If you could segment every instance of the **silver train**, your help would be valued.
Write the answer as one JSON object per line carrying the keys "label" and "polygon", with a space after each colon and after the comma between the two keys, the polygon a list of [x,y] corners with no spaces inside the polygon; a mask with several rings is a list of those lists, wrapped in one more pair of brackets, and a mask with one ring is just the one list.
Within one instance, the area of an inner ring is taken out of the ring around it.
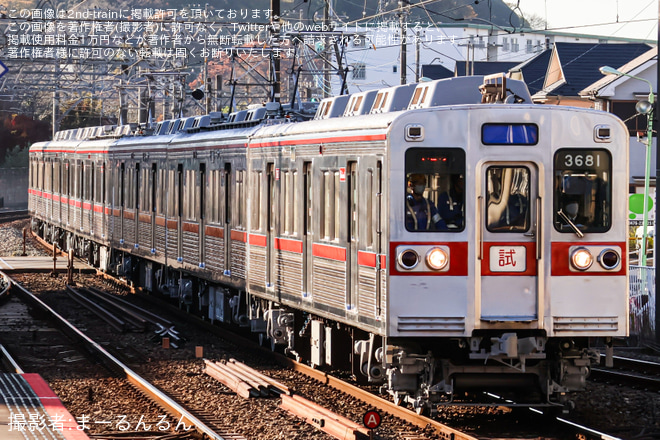
{"label": "silver train", "polygon": [[590,347],[592,337],[607,342],[628,335],[627,229],[628,133],[621,120],[605,112],[566,107],[533,105],[524,83],[500,76],[452,78],[322,100],[313,120],[295,122],[295,117],[283,117],[279,104],[233,113],[227,118],[214,114],[162,122],[149,134],[131,132],[130,127],[95,127],[59,132],[52,141],[35,144],[30,149],[30,208],[34,229],[44,238],[74,252],[102,270],[121,275],[145,290],[178,299],[180,305],[210,320],[247,326],[273,347],[319,367],[345,368],[388,391],[399,404],[410,404],[419,412],[434,411],[439,404],[456,403],[483,390],[518,391],[518,402],[566,405],[568,393],[583,389],[591,366],[598,362],[598,352]]}

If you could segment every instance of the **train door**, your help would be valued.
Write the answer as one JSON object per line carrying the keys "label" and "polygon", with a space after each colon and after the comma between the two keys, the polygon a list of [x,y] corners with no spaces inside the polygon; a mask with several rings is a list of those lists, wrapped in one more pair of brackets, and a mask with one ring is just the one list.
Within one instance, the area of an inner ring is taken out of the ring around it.
{"label": "train door", "polygon": [[206,175],[206,167],[205,163],[200,163],[199,168],[199,189],[198,187],[199,195],[199,232],[198,236],[199,260],[200,267],[204,267],[205,263],[205,234],[206,212],[206,192],[207,188]]}
{"label": "train door", "polygon": [[357,307],[358,277],[357,265],[358,257],[358,194],[357,162],[348,162],[346,173],[348,193],[347,201],[348,203],[347,211],[348,215],[348,235],[347,233],[348,243],[346,269],[347,288],[346,293],[346,310],[353,310]]}
{"label": "train door", "polygon": [[275,217],[276,207],[274,206],[276,198],[275,195],[275,171],[273,163],[267,163],[267,189],[266,218],[267,219],[266,226],[267,241],[266,244],[266,287],[270,288],[274,286],[273,279],[273,275],[274,255],[273,251],[274,247],[275,223]]}
{"label": "train door", "polygon": [[134,217],[133,236],[132,238],[133,242],[133,246],[137,247],[139,242],[140,220],[140,210],[144,207],[140,197],[144,192],[142,186],[146,184],[141,177],[141,168],[139,163],[135,163],[134,182],[134,195],[133,193],[134,201],[133,205],[134,211]]}
{"label": "train door", "polygon": [[119,202],[120,206],[119,215],[119,232],[120,244],[124,244],[125,231],[124,230],[124,215],[126,200],[126,187],[125,164],[123,161],[120,166],[119,191]]}
{"label": "train door", "polygon": [[177,262],[181,263],[183,260],[182,230],[184,206],[184,178],[183,165],[178,163],[177,170],[177,196],[176,200],[177,232],[176,236],[177,248]]}
{"label": "train door", "polygon": [[540,202],[538,195],[538,171],[533,163],[497,163],[485,163],[482,169],[482,194],[479,198],[480,210],[480,217],[478,249],[481,293],[481,310],[480,317],[483,322],[508,321],[516,321],[529,322],[538,320],[539,300],[539,285],[538,281],[540,240],[538,225]]}
{"label": "train door", "polygon": [[303,267],[302,294],[303,298],[308,298],[311,291],[311,281],[312,255],[311,253],[313,240],[312,227],[312,163],[308,161],[303,163],[303,220],[302,236],[303,242],[302,259]]}
{"label": "train door", "polygon": [[85,184],[88,185],[87,192],[89,207],[87,210],[87,217],[88,221],[86,231],[87,233],[92,234],[94,233],[94,218],[95,216],[94,205],[97,197],[96,192],[96,171],[95,162],[91,161],[88,170],[88,176],[86,180]]}
{"label": "train door", "polygon": [[65,189],[66,190],[62,192],[65,194],[65,202],[63,202],[64,206],[61,208],[64,210],[63,217],[65,223],[68,227],[71,223],[69,205],[72,196],[71,185],[71,169],[69,161],[65,161],[64,167],[66,175],[64,181]]}
{"label": "train door", "polygon": [[54,193],[55,195],[54,186],[54,166],[55,162],[51,159],[48,159],[47,166],[49,171],[48,174],[48,190],[50,194],[50,197],[47,202],[48,207],[47,210],[47,214],[48,218],[52,220],[54,217],[53,212],[54,214]]}
{"label": "train door", "polygon": [[79,204],[78,208],[75,212],[74,216],[75,226],[78,231],[83,230],[83,216],[84,210],[83,206],[84,192],[85,161],[79,160],[77,162],[78,169],[77,172],[76,197],[76,203]]}
{"label": "train door", "polygon": [[155,252],[156,246],[156,226],[157,204],[158,197],[157,197],[159,185],[163,184],[158,181],[158,172],[156,163],[152,163],[151,167],[150,178],[150,216],[151,216],[149,240],[150,244],[150,248],[152,252]]}
{"label": "train door", "polygon": [[[382,241],[383,233],[383,226],[382,221],[383,207],[382,162],[379,160],[376,167],[376,187],[377,191],[376,196],[376,206],[375,223],[376,231],[374,247],[377,255],[376,264],[376,316],[381,316],[382,312],[382,291],[383,287],[382,276],[386,269],[385,265],[381,263],[381,256],[383,253],[383,245]],[[368,227],[372,227],[372,225],[368,225]]]}
{"label": "train door", "polygon": [[[225,163],[223,181],[224,217],[223,230],[224,248],[225,252],[224,259],[225,264],[224,275],[231,275],[231,260],[232,256],[231,249],[231,203],[232,203],[230,186],[232,179],[231,163]],[[244,200],[239,200],[238,203],[244,203]]]}

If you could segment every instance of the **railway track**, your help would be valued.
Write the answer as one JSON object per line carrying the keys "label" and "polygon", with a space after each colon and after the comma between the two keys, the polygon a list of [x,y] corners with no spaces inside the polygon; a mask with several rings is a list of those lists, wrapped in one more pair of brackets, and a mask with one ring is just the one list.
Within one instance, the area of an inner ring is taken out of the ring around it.
{"label": "railway track", "polygon": [[[193,429],[210,440],[247,440],[244,436],[232,431],[227,427],[221,427],[217,425],[210,427],[172,398],[164,393],[151,383],[143,378],[95,341],[73,325],[44,302],[19,284],[12,281],[12,292],[16,292],[19,297],[33,308],[38,311],[39,315],[50,322],[54,322],[57,327],[72,341],[71,345],[60,342],[55,345],[56,349],[62,351],[63,346],[66,352],[73,352],[70,346],[80,347],[109,371],[123,379],[140,393],[145,396],[173,418],[166,422],[168,426],[176,426],[176,430],[182,429],[186,432]],[[72,362],[81,359],[74,356]]]}
{"label": "railway track", "polygon": [[[508,438],[500,432],[496,434],[488,433],[487,430],[478,433],[468,432],[448,425],[432,418],[421,415],[410,409],[400,406],[375,394],[370,390],[362,388],[330,374],[319,370],[274,352],[267,348],[248,340],[244,340],[240,343],[262,352],[267,356],[275,358],[277,362],[322,384],[338,391],[364,403],[366,407],[376,411],[384,417],[396,418],[421,429],[433,436],[445,439],[465,439],[488,438],[492,434],[497,438]],[[523,420],[532,420],[531,425],[542,426],[540,435],[548,439],[553,438],[552,431],[561,439],[570,438],[585,440],[616,440],[617,437],[609,435],[600,431],[564,418],[545,414],[541,410],[525,408],[516,410],[517,416],[509,417],[516,420],[504,422],[515,426],[520,423],[518,417]],[[236,339],[236,335],[180,310],[163,304],[159,301],[147,296],[148,300],[161,307],[165,306],[169,308],[171,313],[178,314],[182,318],[194,322],[222,338],[231,339]],[[511,438],[515,438],[520,434],[510,432]]]}
{"label": "railway track", "polygon": [[23,220],[29,218],[29,210],[0,210],[0,223],[5,223],[14,221],[19,220]]}
{"label": "railway track", "polygon": [[[388,439],[393,438],[400,439],[415,438],[413,439],[424,438],[445,438],[452,437],[451,435],[445,436],[441,435],[435,429],[431,429],[431,426],[424,417],[419,417],[419,421],[415,423],[415,426],[421,426],[425,422],[424,428],[429,427],[427,431],[429,437],[425,437],[418,431],[409,435],[396,434],[398,435],[391,437],[384,435],[383,436],[379,429],[379,435],[381,439]],[[213,412],[208,408],[204,408],[200,409],[198,404],[197,408],[191,408],[196,405],[189,404],[191,405],[186,404],[186,406],[199,414],[201,420],[208,421],[209,425],[217,415],[217,412]],[[589,434],[579,434],[575,433],[571,434],[567,434],[567,431],[564,431],[564,436],[559,438],[614,438],[605,434],[601,434],[594,431]],[[331,375],[314,370],[314,374],[320,374],[320,383],[334,383],[334,379],[328,379]],[[189,398],[180,393],[176,390],[172,390],[167,393],[177,400],[185,400]],[[384,417],[386,421],[389,419],[396,418],[397,416],[385,409],[378,409]],[[509,421],[505,422],[515,427],[518,423],[518,420],[514,418],[509,418]],[[395,407],[395,410],[405,411],[412,416],[417,416],[412,412],[405,409],[406,408]],[[535,422],[541,426],[546,426],[548,422],[545,417],[541,422]],[[131,359],[127,359],[131,356],[117,356],[130,364]],[[374,408],[374,405],[364,403],[361,408]],[[515,438],[516,433],[511,433],[509,437],[502,435],[501,438]],[[204,321],[200,321],[202,325],[208,326],[210,324]],[[322,438],[324,437],[308,436],[302,438]],[[479,433],[479,438],[486,438],[488,437]],[[215,326],[210,326],[215,331],[220,330]],[[160,388],[166,388],[162,383],[157,386]],[[143,371],[141,371],[142,376],[149,376]],[[291,362],[291,360],[287,358],[285,362]],[[302,364],[301,369],[307,368]],[[357,421],[360,417],[353,417]],[[437,423],[437,420],[431,420],[432,422]],[[101,344],[105,347],[107,342]],[[159,310],[156,306],[153,310]],[[465,433],[464,435],[468,436],[471,434]],[[268,437],[256,437],[259,438],[270,438]],[[178,313],[182,311],[175,309]],[[527,415],[522,417],[530,418]],[[235,336],[229,336],[229,338],[236,337]],[[265,351],[271,353],[269,349]],[[293,435],[289,438],[295,438]],[[552,438],[546,436],[543,438]],[[189,319],[190,315],[186,315],[188,318]],[[191,373],[183,373],[187,375]],[[582,432],[587,431],[583,429]],[[478,422],[482,423],[483,421]]]}
{"label": "railway track", "polygon": [[[255,343],[242,340],[234,343],[244,347],[250,345],[250,349],[257,349],[269,357],[277,357],[277,362],[292,370],[312,379],[320,386],[329,387],[342,395],[347,395],[359,401],[363,412],[369,409],[374,410],[386,420],[398,419],[418,429],[418,432],[407,436],[399,435],[391,438],[448,438],[461,439],[488,438],[489,434],[482,430],[477,433],[465,431],[464,427],[452,427],[438,421],[419,415],[414,412],[399,406],[372,393],[322,371],[316,370],[285,357],[277,355]],[[215,431],[224,423],[214,411],[191,402],[180,389],[178,384],[171,380],[162,380],[163,377],[171,378],[178,373],[163,373],[152,366],[146,366],[140,374],[154,384],[156,388],[165,391],[172,400],[183,402],[183,409],[195,414],[198,420]],[[554,427],[548,428],[548,418],[545,417],[534,423],[538,426],[544,426],[543,433],[548,434],[548,429],[556,430],[557,434],[550,434],[544,438],[578,438],[582,439],[615,438],[575,424],[562,426],[560,422],[553,421]],[[219,328],[170,306],[168,312],[180,313],[182,318],[199,325],[224,339],[236,341],[236,334],[228,333]],[[133,316],[134,324],[124,327],[112,328],[112,332],[124,334],[144,331],[135,327],[142,321]],[[309,420],[312,426],[320,428],[320,419],[324,425],[326,420],[303,411],[298,417]],[[501,424],[519,427],[521,423],[516,419],[522,416],[518,415],[505,415]],[[155,307],[145,307],[161,316],[163,305],[160,301],[154,300]],[[130,314],[126,307],[112,312],[128,320]],[[520,432],[504,434],[491,434],[499,438],[515,438]],[[187,425],[194,424],[188,419],[182,419],[181,412],[175,412],[175,420],[183,421]],[[89,288],[77,288],[72,290],[83,291],[88,295],[99,289]],[[124,374],[129,368],[125,366],[118,368],[117,374]],[[172,321],[161,321],[160,328],[166,328]],[[308,397],[313,396],[314,391],[302,391]],[[484,420],[478,420],[477,424],[484,424]],[[106,303],[107,309],[113,309]],[[303,409],[310,406],[303,404]],[[152,396],[153,401],[159,399]],[[103,303],[97,298],[97,303]],[[158,383],[158,376],[162,377]],[[529,418],[529,414],[522,418]],[[99,296],[105,295],[99,292]]]}
{"label": "railway track", "polygon": [[609,368],[606,367],[592,368],[590,379],[594,380],[625,385],[630,387],[656,391],[660,391],[660,364],[643,360],[614,356],[613,359],[613,367]]}

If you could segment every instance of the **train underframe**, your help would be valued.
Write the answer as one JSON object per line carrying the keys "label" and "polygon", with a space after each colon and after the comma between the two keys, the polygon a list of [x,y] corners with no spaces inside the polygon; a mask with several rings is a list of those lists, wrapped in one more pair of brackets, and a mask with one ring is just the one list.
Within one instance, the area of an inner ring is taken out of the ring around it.
{"label": "train underframe", "polygon": [[[316,367],[350,371],[358,381],[381,385],[382,392],[389,393],[397,404],[411,406],[419,413],[433,413],[440,404],[486,404],[485,393],[494,393],[509,400],[511,406],[554,406],[565,411],[571,409],[570,392],[583,390],[592,365],[599,364],[599,352],[589,347],[589,338],[548,338],[543,331],[475,331],[471,337],[442,338],[387,338],[249,294],[244,290],[226,287],[118,250],[114,250],[68,231],[41,221],[34,221],[33,230],[43,238],[66,251],[70,250],[96,267],[125,279],[136,286],[175,300],[180,307],[214,321],[236,325],[258,335],[259,342]],[[506,401],[498,400],[492,404],[507,405]]]}

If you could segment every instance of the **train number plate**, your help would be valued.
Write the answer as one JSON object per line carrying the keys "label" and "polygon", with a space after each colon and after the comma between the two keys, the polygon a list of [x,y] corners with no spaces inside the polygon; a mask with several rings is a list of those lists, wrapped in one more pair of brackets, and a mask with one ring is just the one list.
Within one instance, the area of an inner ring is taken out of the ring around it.
{"label": "train number plate", "polygon": [[526,248],[523,246],[492,246],[489,253],[490,261],[490,272],[526,272]]}

